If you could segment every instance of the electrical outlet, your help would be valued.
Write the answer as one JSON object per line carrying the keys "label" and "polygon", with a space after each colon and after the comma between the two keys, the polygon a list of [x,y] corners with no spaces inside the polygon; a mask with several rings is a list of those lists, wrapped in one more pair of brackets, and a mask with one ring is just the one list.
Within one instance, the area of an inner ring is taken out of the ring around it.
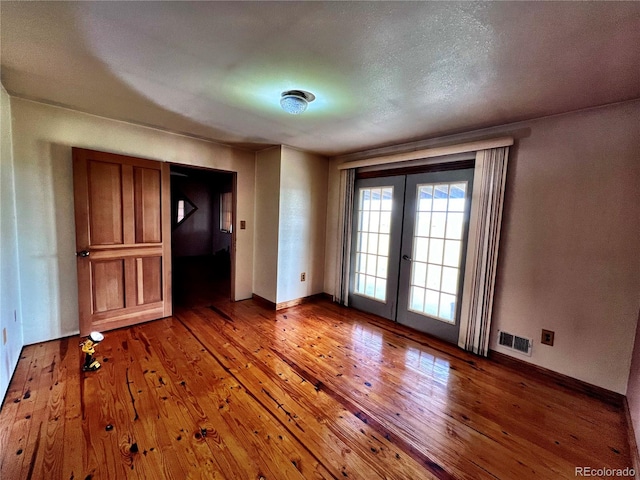
{"label": "electrical outlet", "polygon": [[302,272],[300,278],[301,282],[305,282],[306,280],[306,273],[304,272]]}
{"label": "electrical outlet", "polygon": [[554,332],[549,330],[542,329],[541,343],[546,345],[553,346],[554,342]]}
{"label": "electrical outlet", "polygon": [[240,229],[246,229],[246,222],[245,220],[241,220],[240,223]]}

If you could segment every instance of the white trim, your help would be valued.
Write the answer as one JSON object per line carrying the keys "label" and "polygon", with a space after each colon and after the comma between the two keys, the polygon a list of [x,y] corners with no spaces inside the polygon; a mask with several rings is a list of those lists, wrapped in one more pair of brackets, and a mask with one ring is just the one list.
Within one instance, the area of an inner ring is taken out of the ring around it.
{"label": "white trim", "polygon": [[476,152],[463,152],[465,153],[455,154],[439,157],[424,158],[405,161],[400,164],[394,163],[370,166],[368,167],[361,167],[357,169],[357,173],[378,172],[401,168],[407,168],[434,165],[442,165],[448,163],[475,160],[476,156]]}
{"label": "white trim", "polygon": [[473,152],[502,147],[507,147],[513,145],[514,141],[513,137],[502,137],[493,139],[477,141],[454,145],[427,148],[419,150],[376,157],[343,163],[337,166],[339,170],[351,169],[386,164],[403,162],[407,161],[469,152]]}

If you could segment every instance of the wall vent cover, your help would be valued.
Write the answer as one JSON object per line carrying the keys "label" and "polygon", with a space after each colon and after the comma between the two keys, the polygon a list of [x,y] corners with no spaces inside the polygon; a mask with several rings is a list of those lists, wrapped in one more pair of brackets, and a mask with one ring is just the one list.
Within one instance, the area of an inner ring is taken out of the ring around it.
{"label": "wall vent cover", "polygon": [[531,356],[532,352],[532,340],[522,337],[520,337],[500,330],[499,335],[499,344],[506,347],[529,356]]}

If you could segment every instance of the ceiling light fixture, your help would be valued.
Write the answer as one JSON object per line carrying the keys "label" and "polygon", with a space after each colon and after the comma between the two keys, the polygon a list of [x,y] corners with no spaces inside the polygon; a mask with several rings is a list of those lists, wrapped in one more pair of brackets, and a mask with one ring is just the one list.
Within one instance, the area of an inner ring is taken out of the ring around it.
{"label": "ceiling light fixture", "polygon": [[315,97],[312,93],[300,90],[291,90],[282,92],[280,102],[281,106],[287,113],[295,115],[300,114],[306,110],[309,102],[315,101]]}

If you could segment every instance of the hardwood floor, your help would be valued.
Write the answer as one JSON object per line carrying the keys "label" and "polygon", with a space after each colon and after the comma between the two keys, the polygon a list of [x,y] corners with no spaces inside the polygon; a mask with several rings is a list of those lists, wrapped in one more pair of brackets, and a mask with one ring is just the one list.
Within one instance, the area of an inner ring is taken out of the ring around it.
{"label": "hardwood floor", "polygon": [[251,301],[232,303],[223,300],[210,307],[178,309],[173,317],[110,332],[96,350],[103,368],[83,374],[77,336],[25,348],[0,414],[0,479],[94,479],[235,478],[260,479],[309,478],[397,478],[401,479],[458,478],[540,479],[575,478],[575,467],[610,468],[632,467],[622,409],[477,357],[396,324],[321,300],[274,313]]}

